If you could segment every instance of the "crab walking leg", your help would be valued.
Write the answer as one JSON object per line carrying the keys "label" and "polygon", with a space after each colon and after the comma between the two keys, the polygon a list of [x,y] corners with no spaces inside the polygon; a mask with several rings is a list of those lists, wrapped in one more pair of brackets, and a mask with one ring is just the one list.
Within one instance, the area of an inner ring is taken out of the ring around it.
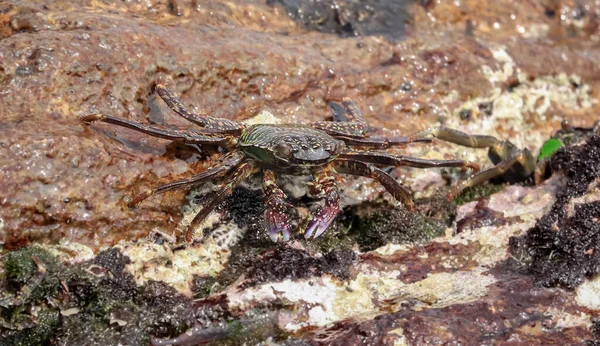
{"label": "crab walking leg", "polygon": [[337,139],[343,140],[346,144],[350,146],[369,147],[380,149],[386,149],[393,146],[399,146],[417,142],[423,142],[428,143],[432,141],[430,138],[415,138],[406,136],[388,137],[373,136],[360,138],[354,137],[348,137],[344,136],[332,135]]}
{"label": "crab walking leg", "polygon": [[220,203],[232,193],[233,189],[257,170],[250,162],[244,162],[237,167],[227,178],[227,183],[221,185],[217,191],[213,195],[209,197],[207,202],[203,206],[201,210],[197,213],[185,232],[185,238],[187,242],[191,243],[193,239],[193,232],[195,227]]}
{"label": "crab walking leg", "polygon": [[375,180],[385,187],[386,189],[397,201],[402,202],[406,209],[412,209],[413,203],[410,191],[404,187],[388,174],[375,166],[374,165],[355,160],[337,159],[332,164],[333,168],[339,173],[344,174],[348,174],[367,177]]}
{"label": "crab walking leg", "polygon": [[309,126],[325,132],[333,136],[344,136],[356,138],[364,138],[366,134],[366,130],[363,129],[363,125],[355,123],[346,123],[325,121],[321,121],[310,124]]}
{"label": "crab walking leg", "polygon": [[350,98],[344,98],[340,108],[340,104],[335,102],[331,102],[330,105],[331,110],[334,117],[334,122],[326,121],[315,122],[310,125],[315,128],[326,132],[332,135],[355,137],[365,137],[369,129],[368,123],[363,119],[361,111],[355,103]]}
{"label": "crab walking leg", "polygon": [[535,185],[540,185],[544,179],[547,171],[549,168],[550,159],[547,157],[538,162],[536,165],[534,172],[534,181]]}
{"label": "crab walking leg", "polygon": [[355,151],[348,151],[339,155],[338,158],[352,159],[368,163],[378,164],[392,166],[405,166],[419,168],[429,168],[452,167],[456,167],[464,169],[470,169],[476,172],[478,172],[480,168],[478,164],[473,162],[461,160],[432,160],[406,156],[402,156],[379,152]]}
{"label": "crab walking leg", "polygon": [[272,241],[277,242],[281,233],[283,241],[288,241],[290,237],[290,232],[292,228],[288,214],[289,210],[293,210],[293,205],[286,201],[286,194],[276,185],[276,174],[269,170],[264,170],[263,181],[263,189],[265,193],[265,203],[266,207],[265,214],[265,221],[268,234]]}
{"label": "crab walking leg", "polygon": [[326,168],[318,172],[314,175],[314,182],[308,185],[312,194],[317,196],[324,201],[324,206],[320,206],[313,212],[313,216],[311,220],[308,224],[305,232],[304,237],[309,240],[314,234],[314,238],[319,237],[328,227],[336,216],[340,209],[339,204],[339,196],[337,188],[335,185],[335,178],[330,173],[329,169]]}
{"label": "crab walking leg", "polygon": [[521,174],[523,179],[531,175],[535,169],[535,160],[527,148],[523,150],[518,149],[515,145],[508,141],[502,141],[492,136],[482,135],[472,135],[456,130],[442,126],[437,126],[417,133],[411,136],[415,139],[430,135],[434,137],[445,141],[464,146],[474,148],[489,148],[488,156],[494,164],[499,164],[509,158],[519,153],[523,153],[524,158],[515,162],[521,163],[520,169],[522,170]]}
{"label": "crab walking leg", "polygon": [[[528,149],[519,149],[509,141],[501,141],[492,136],[478,135],[472,135],[442,126],[438,126],[424,131],[419,132],[410,137],[416,138],[429,135],[453,143],[469,147],[478,148],[489,148],[488,152],[488,156],[498,169],[493,169],[493,172],[500,172],[495,175],[489,175],[489,179],[500,175],[504,175],[504,180],[510,182],[523,181],[536,172],[536,160]],[[506,162],[512,162],[508,166]],[[480,178],[475,180],[482,181]]]}
{"label": "crab walking leg", "polygon": [[230,145],[231,139],[228,137],[221,137],[189,131],[170,129],[163,129],[144,124],[133,122],[128,120],[100,114],[91,114],[89,115],[81,116],[80,120],[86,124],[90,124],[94,122],[99,121],[116,125],[138,131],[155,137],[192,144],[209,144],[226,147]]}
{"label": "crab walking leg", "polygon": [[222,157],[216,163],[206,170],[189,178],[173,182],[150,189],[144,191],[133,198],[127,205],[131,208],[136,206],[144,200],[155,195],[182,188],[203,183],[223,176],[233,168],[239,164],[243,158],[243,155],[238,152],[233,151],[226,154]]}
{"label": "crab walking leg", "polygon": [[172,94],[163,84],[156,84],[155,90],[161,98],[167,105],[169,108],[182,117],[191,122],[205,128],[220,131],[226,133],[232,133],[239,134],[243,128],[243,125],[231,120],[213,117],[189,112],[179,99]]}
{"label": "crab walking leg", "polygon": [[11,295],[5,292],[0,292],[0,306],[5,307],[21,305],[39,285],[42,282],[46,275],[46,268],[44,264],[36,256],[32,256],[32,260],[36,265],[37,269],[37,273],[22,287],[16,295]]}
{"label": "crab walking leg", "polygon": [[334,122],[324,121],[314,123],[309,125],[326,132],[336,138],[342,140],[348,145],[354,146],[371,147],[385,149],[394,146],[404,145],[415,142],[431,142],[430,138],[419,138],[404,136],[391,137],[367,136],[369,129],[368,123],[364,119],[360,110],[356,104],[350,98],[344,98],[341,104],[331,101],[329,105],[333,114]]}
{"label": "crab walking leg", "polygon": [[468,179],[461,183],[453,189],[448,198],[451,200],[457,196],[466,188],[475,186],[503,174],[517,163],[521,164],[524,168],[527,165],[528,159],[526,154],[522,152],[517,152],[517,153],[500,162],[493,167],[480,172],[472,176]]}
{"label": "crab walking leg", "polygon": [[500,151],[503,144],[503,142],[492,136],[482,135],[472,135],[440,125],[415,133],[410,137],[417,138],[422,138],[430,135],[434,137],[445,141],[464,146],[474,148],[496,148],[496,151]]}
{"label": "crab walking leg", "polygon": [[365,127],[365,131],[368,131],[368,123],[364,119],[360,110],[354,101],[347,97],[342,99],[342,105],[345,111],[345,115],[348,117],[348,122],[353,123],[359,124]]}

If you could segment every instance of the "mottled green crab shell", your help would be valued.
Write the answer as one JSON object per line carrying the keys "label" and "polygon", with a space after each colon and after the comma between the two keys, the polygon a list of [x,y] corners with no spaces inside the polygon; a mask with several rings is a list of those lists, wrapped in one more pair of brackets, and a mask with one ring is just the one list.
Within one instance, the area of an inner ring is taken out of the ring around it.
{"label": "mottled green crab shell", "polygon": [[333,161],[345,148],[344,142],[335,138],[320,130],[301,125],[279,125],[258,124],[245,128],[240,138],[239,147],[247,156],[251,158],[260,166],[280,173],[295,174],[309,174]]}

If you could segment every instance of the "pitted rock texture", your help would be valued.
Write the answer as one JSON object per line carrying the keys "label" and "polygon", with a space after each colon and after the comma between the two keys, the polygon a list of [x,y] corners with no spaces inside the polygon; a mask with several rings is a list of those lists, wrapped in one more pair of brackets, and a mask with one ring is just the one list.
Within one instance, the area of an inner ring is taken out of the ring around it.
{"label": "pitted rock texture", "polygon": [[[378,1],[368,8],[358,1],[227,1],[165,0],[121,1],[101,0],[49,1],[15,0],[0,2],[0,247],[1,256],[31,245],[45,246],[64,266],[60,275],[51,273],[38,291],[16,309],[0,307],[0,334],[8,340],[98,341],[103,334],[131,344],[147,344],[151,336],[168,338],[197,323],[197,342],[226,338],[232,343],[258,344],[269,337],[283,344],[315,344],[430,345],[442,343],[508,344],[516,340],[529,344],[574,344],[598,342],[598,311],[575,296],[573,289],[583,282],[592,285],[597,269],[597,235],[552,228],[557,205],[569,207],[558,221],[596,231],[598,170],[587,169],[576,201],[562,200],[559,192],[575,180],[566,167],[578,149],[564,149],[552,163],[557,175],[537,188],[529,183],[495,188],[460,207],[445,200],[448,190],[468,173],[400,168],[391,172],[415,193],[417,217],[389,206],[389,198],[380,186],[365,178],[340,178],[343,212],[321,240],[306,243],[298,233],[289,244],[272,244],[263,230],[261,195],[250,183],[217,208],[205,230],[214,237],[183,250],[170,244],[183,220],[189,217],[197,193],[173,192],[151,198],[135,209],[126,207],[127,198],[145,188],[189,176],[206,168],[218,154],[215,148],[182,146],[106,124],[82,125],[77,117],[98,112],[144,123],[190,127],[151,92],[153,83],[162,82],[192,110],[234,120],[247,120],[267,111],[279,122],[301,123],[331,119],[327,101],[350,96],[378,135],[405,135],[439,123],[471,133],[494,135],[536,152],[564,119],[574,126],[589,126],[600,117],[599,4],[595,1],[415,1]],[[440,141],[389,150],[433,159],[462,158],[490,167],[485,149],[467,149]],[[21,312],[38,312],[37,327],[20,332],[4,327]],[[530,253],[508,252],[510,238],[517,239],[532,245]],[[118,274],[78,273],[94,262],[97,269],[119,265]],[[2,279],[14,294],[27,280],[12,280],[3,266]],[[299,223],[306,212],[307,197],[298,191]],[[588,237],[571,246],[560,241],[575,233]],[[397,215],[381,222],[366,222],[364,216]],[[172,302],[168,316],[158,317],[165,302]],[[386,224],[393,234],[366,229]],[[544,260],[557,255],[568,259],[558,264]],[[567,277],[571,265],[578,266],[576,276]],[[80,317],[59,318],[78,309]],[[117,291],[95,295],[99,287]],[[579,221],[576,214],[588,211],[590,216]]]}

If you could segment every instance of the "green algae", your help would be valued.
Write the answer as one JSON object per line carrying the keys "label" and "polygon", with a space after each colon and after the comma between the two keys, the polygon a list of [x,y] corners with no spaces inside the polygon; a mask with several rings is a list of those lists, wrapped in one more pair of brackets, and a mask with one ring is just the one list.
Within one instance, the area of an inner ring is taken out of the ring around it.
{"label": "green algae", "polygon": [[502,190],[504,186],[486,183],[472,187],[469,187],[462,191],[453,201],[458,206],[483,198],[490,196]]}

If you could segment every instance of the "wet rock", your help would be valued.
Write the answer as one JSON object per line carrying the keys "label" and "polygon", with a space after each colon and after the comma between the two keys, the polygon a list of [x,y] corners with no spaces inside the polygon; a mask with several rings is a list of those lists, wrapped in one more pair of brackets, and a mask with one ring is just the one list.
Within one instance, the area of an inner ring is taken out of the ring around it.
{"label": "wet rock", "polygon": [[[172,338],[199,324],[202,330],[248,331],[230,343],[257,343],[267,338],[283,344],[381,344],[498,343],[520,340],[530,344],[576,344],[598,341],[595,309],[575,303],[573,288],[597,274],[597,151],[594,137],[585,146],[560,149],[549,162],[556,175],[537,188],[529,181],[477,191],[455,204],[447,202],[447,191],[469,173],[450,170],[399,168],[391,173],[416,193],[415,213],[388,204],[389,196],[368,178],[338,178],[344,211],[320,240],[306,242],[298,232],[290,244],[274,245],[264,233],[262,192],[243,188],[218,207],[205,228],[209,236],[184,249],[174,244],[197,196],[210,192],[203,185],[186,196],[184,191],[155,196],[132,210],[125,205],[130,197],[145,188],[188,177],[206,169],[220,152],[215,148],[178,145],[105,124],[83,126],[77,117],[98,112],[143,123],[191,128],[152,94],[152,84],[159,80],[176,93],[189,110],[241,121],[268,112],[271,120],[302,124],[331,118],[328,100],[352,97],[377,135],[398,136],[438,124],[508,140],[535,153],[566,119],[574,128],[589,128],[598,119],[600,78],[596,1],[409,1],[363,2],[291,1],[137,1],[122,2],[80,0],[47,2],[24,1],[0,3],[0,239],[2,258],[2,291],[17,293],[35,273],[34,255],[47,265],[47,276],[21,305],[1,308],[0,344],[148,344],[151,337]],[[485,149],[467,149],[439,141],[388,150],[395,153],[435,159],[462,158],[491,167]],[[302,225],[307,198],[298,193],[298,223]],[[509,238],[519,237],[508,253]]]}
{"label": "wet rock", "polygon": [[[146,345],[151,335],[168,335],[180,332],[194,321],[195,311],[190,300],[162,282],[150,282],[140,288],[124,267],[130,261],[115,248],[102,252],[94,260],[67,267],[58,261],[56,257],[41,248],[31,247],[10,253],[3,263],[11,282],[23,281],[25,285],[35,273],[31,259],[33,255],[46,267],[46,274],[40,284],[32,289],[25,299],[13,307],[1,307],[0,316],[3,322],[0,331],[0,345],[27,344],[43,344],[53,340],[59,343],[70,344],[99,344],[125,342],[134,345]],[[16,328],[6,328],[8,321]]]}
{"label": "wet rock", "polygon": [[425,217],[417,213],[411,213],[402,208],[392,208],[370,204],[356,206],[352,211],[354,218],[349,236],[354,236],[362,252],[375,249],[389,243],[400,244],[404,243],[423,242],[441,234],[445,230],[443,224],[436,220]]}
{"label": "wet rock", "polygon": [[595,183],[600,175],[600,136],[593,136],[585,145],[562,148],[553,156],[550,164],[554,172],[562,172],[567,178],[566,186],[558,193],[557,200],[548,214],[544,215],[532,229],[523,238],[512,240],[512,250],[515,255],[527,264],[527,269],[536,274],[544,285],[553,286],[558,285],[575,289],[585,278],[589,278],[600,272],[600,226],[597,221],[600,216],[600,203],[596,201],[586,203],[585,200],[578,203],[577,198],[590,191],[596,189]]}
{"label": "wet rock", "polygon": [[247,277],[253,284],[257,284],[274,281],[281,281],[287,279],[301,279],[325,274],[329,274],[342,279],[348,278],[350,267],[356,258],[356,254],[350,250],[344,250],[327,253],[322,258],[316,258],[303,251],[287,247],[279,247],[274,250],[264,255],[253,267]]}
{"label": "wet rock", "polygon": [[326,33],[334,33],[342,37],[382,35],[392,40],[399,40],[403,38],[405,33],[405,26],[409,16],[406,6],[406,1],[402,0],[386,1],[374,1],[367,4],[359,1],[350,1],[280,0],[270,0],[266,2],[271,5],[281,5],[289,16],[309,30],[314,30]]}
{"label": "wet rock", "polygon": [[[562,340],[568,343],[575,343],[588,333],[583,327],[562,327],[557,320],[537,311],[536,304],[546,304],[549,298],[555,300],[555,307],[561,306],[573,308],[573,303],[564,292],[557,292],[547,289],[537,289],[534,294],[528,293],[532,283],[525,278],[504,281],[494,285],[486,297],[475,303],[467,304],[456,304],[444,308],[428,309],[421,311],[410,311],[409,307],[392,314],[383,314],[370,321],[345,321],[337,323],[333,326],[314,332],[311,345],[358,345],[368,343],[383,345],[393,345],[398,339],[410,344],[435,344],[445,340],[452,340],[466,344],[484,344],[491,341],[502,343],[517,339],[530,343],[550,344]],[[466,319],[473,323],[463,323]]]}
{"label": "wet rock", "polygon": [[495,211],[487,207],[487,201],[483,199],[480,199],[475,207],[473,212],[461,219],[456,226],[456,232],[460,233],[467,229],[478,229],[484,227],[493,226],[497,227],[505,225],[509,223],[519,221],[518,218],[505,218],[502,212]]}

